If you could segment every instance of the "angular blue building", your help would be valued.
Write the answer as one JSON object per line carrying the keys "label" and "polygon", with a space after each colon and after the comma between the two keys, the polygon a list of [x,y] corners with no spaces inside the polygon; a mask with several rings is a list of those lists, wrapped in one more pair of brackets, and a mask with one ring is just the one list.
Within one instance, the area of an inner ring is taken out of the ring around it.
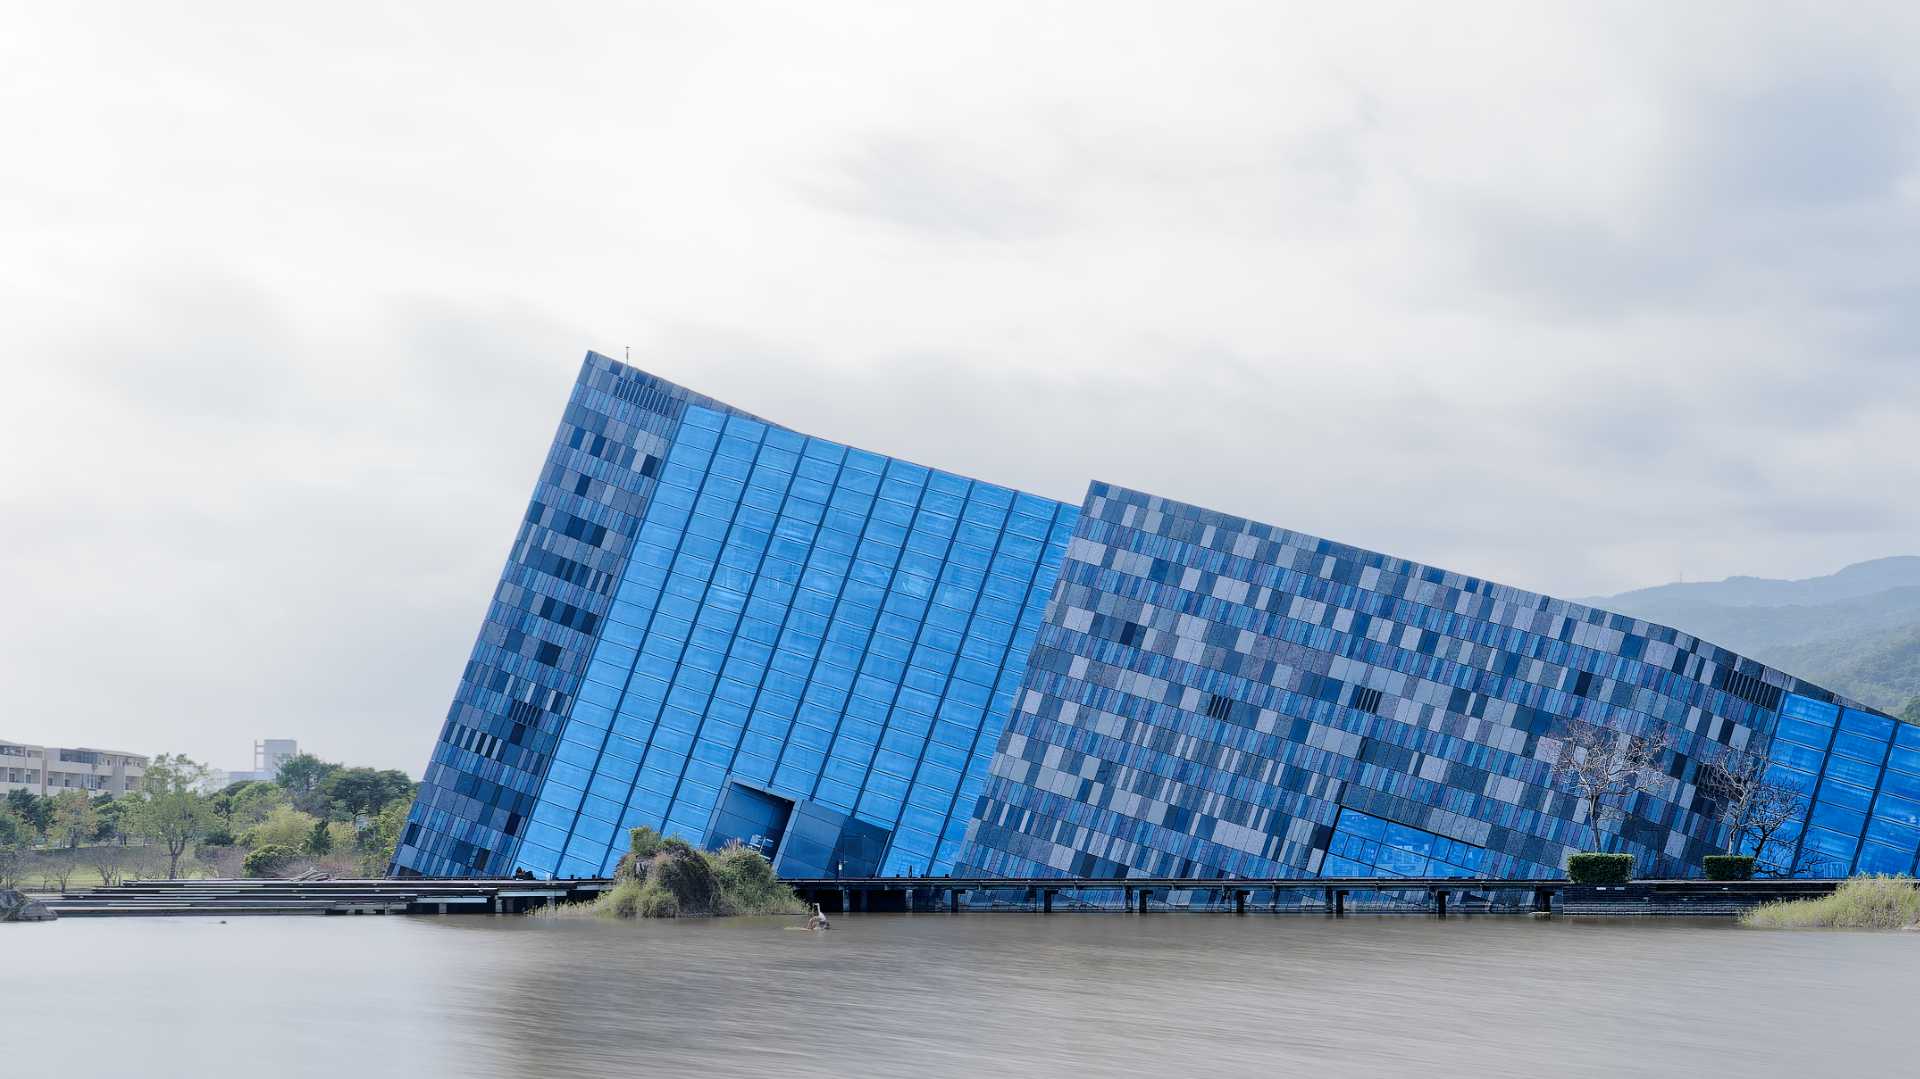
{"label": "angular blue building", "polygon": [[1600,828],[1607,846],[1635,853],[1641,873],[1686,876],[1730,843],[1702,769],[1724,753],[1763,756],[1775,781],[1804,792],[1800,816],[1758,854],[1775,872],[1911,872],[1920,849],[1920,730],[1675,630],[1096,482],[1078,508],[790,431],[596,354],[588,354],[450,711],[394,861],[395,874],[595,876],[609,872],[640,824],[713,848],[735,840],[762,850],[785,877],[945,874],[1021,877],[1550,876],[1594,839],[1578,800],[1554,783],[1551,764],[1572,725],[1665,737],[1664,769]]}
{"label": "angular blue building", "polygon": [[787,876],[944,872],[951,868],[1024,669],[1075,518],[1074,507],[785,430],[595,354],[589,354],[395,858],[398,873],[477,876],[527,869],[543,877],[604,875],[626,848],[626,830],[642,824],[713,846],[737,839],[763,850]]}

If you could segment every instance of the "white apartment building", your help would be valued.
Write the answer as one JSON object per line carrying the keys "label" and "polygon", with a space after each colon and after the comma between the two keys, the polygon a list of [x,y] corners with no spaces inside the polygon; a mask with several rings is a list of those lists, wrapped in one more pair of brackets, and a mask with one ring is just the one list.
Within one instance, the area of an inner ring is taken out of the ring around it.
{"label": "white apartment building", "polygon": [[0,797],[13,790],[26,790],[37,795],[55,795],[67,790],[81,790],[91,794],[106,793],[120,795],[139,786],[150,758],[142,755],[110,750],[40,746],[0,740]]}

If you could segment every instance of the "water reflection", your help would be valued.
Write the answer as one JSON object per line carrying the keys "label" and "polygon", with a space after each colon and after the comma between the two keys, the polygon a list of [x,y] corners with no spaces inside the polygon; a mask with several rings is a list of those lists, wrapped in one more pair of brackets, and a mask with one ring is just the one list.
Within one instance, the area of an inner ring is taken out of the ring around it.
{"label": "water reflection", "polygon": [[1726,1074],[1820,1076],[1848,1067],[1882,1075],[1907,1070],[1906,998],[1920,971],[1920,935],[1762,934],[1705,922],[1625,923],[1520,919],[1165,915],[847,916],[827,935],[791,931],[791,919],[629,924],[494,918],[255,919],[218,927],[192,921],[68,921],[52,927],[7,927],[7,950],[130,968],[111,982],[7,980],[0,1013],[29,1020],[26,1058],[112,1035],[138,1051],[143,1073],[209,1075],[378,1075],[1030,1075],[1074,1069],[1078,1075],[1272,1075],[1303,1067],[1334,1075],[1370,1073],[1485,1076]]}

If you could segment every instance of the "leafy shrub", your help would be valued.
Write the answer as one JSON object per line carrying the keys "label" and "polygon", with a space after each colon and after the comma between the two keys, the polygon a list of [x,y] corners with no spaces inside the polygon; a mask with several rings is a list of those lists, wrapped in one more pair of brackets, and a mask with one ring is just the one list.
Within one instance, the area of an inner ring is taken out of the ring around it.
{"label": "leafy shrub", "polygon": [[720,913],[720,887],[713,869],[702,854],[683,841],[669,839],[654,858],[643,893],[643,902],[648,892],[659,892],[671,897],[676,913],[701,914]]}
{"label": "leafy shrub", "polygon": [[1707,855],[1702,861],[1707,879],[1717,881],[1747,880],[1752,878],[1755,861],[1754,856],[1744,855],[1721,855]]}
{"label": "leafy shrub", "polygon": [[225,828],[217,828],[203,837],[199,844],[204,847],[233,847],[236,842],[234,835]]}
{"label": "leafy shrub", "polygon": [[1572,883],[1601,885],[1624,884],[1632,879],[1634,864],[1632,855],[1620,853],[1582,852],[1570,856],[1568,864],[1569,879]]}
{"label": "leafy shrub", "polygon": [[252,878],[263,878],[276,876],[301,857],[300,851],[294,847],[278,844],[269,844],[252,850],[246,857],[242,865],[244,876]]}
{"label": "leafy shrub", "polygon": [[328,829],[327,822],[317,819],[305,840],[304,846],[307,852],[313,855],[322,856],[331,853],[333,847],[331,834]]}
{"label": "leafy shrub", "polygon": [[631,835],[633,847],[621,860],[615,874],[615,886],[593,904],[597,912],[621,918],[708,915],[802,913],[806,910],[794,893],[776,878],[766,858],[736,843],[717,853],[701,852],[682,839],[663,837],[649,828],[635,828]]}
{"label": "leafy shrub", "polygon": [[1814,899],[1782,901],[1762,905],[1746,911],[1740,918],[1742,925],[1766,928],[1857,928],[1894,929],[1920,924],[1920,892],[1912,878],[1901,876],[1870,876],[1852,878],[1842,883],[1832,895]]}
{"label": "leafy shrub", "polygon": [[630,830],[630,853],[640,860],[650,859],[661,850],[665,837],[650,827],[640,826]]}
{"label": "leafy shrub", "polygon": [[[680,916],[683,909],[681,900],[657,881],[650,881],[640,887],[636,900],[636,916],[646,918],[668,918]],[[713,913],[710,911],[693,911],[692,913]]]}
{"label": "leafy shrub", "polygon": [[706,857],[718,881],[726,914],[771,914],[804,913],[806,908],[799,902],[795,893],[776,877],[768,860],[756,851],[736,842]]}
{"label": "leafy shrub", "polygon": [[651,861],[661,850],[664,837],[650,827],[640,826],[630,830],[630,849],[617,863],[613,873],[613,880],[617,882],[634,881],[642,882],[646,880]]}
{"label": "leafy shrub", "polygon": [[278,805],[269,811],[262,822],[240,833],[240,840],[250,847],[274,845],[301,848],[312,833],[316,818],[289,805]]}

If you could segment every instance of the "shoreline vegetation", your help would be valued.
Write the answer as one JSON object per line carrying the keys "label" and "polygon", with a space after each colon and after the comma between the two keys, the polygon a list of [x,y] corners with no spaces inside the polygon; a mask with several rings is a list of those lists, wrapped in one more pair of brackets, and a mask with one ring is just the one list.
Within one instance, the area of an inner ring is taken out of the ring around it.
{"label": "shoreline vegetation", "polygon": [[333,877],[378,877],[386,872],[416,794],[416,785],[403,771],[344,766],[303,753],[282,762],[274,780],[237,781],[212,790],[207,767],[184,756],[161,754],[150,761],[138,786],[118,796],[69,788],[47,796],[16,788],[0,800],[0,886],[64,893],[79,880],[97,876],[99,887],[108,888],[131,878],[287,878],[315,871]]}
{"label": "shoreline vegetation", "polygon": [[631,829],[629,853],[623,855],[614,872],[614,887],[592,902],[551,909],[552,916],[590,915],[619,919],[694,916],[797,915],[810,912],[794,892],[776,878],[769,862],[760,854],[735,842],[716,852],[699,851],[683,839],[664,837],[649,827]]}
{"label": "shoreline vegetation", "polygon": [[1773,929],[1833,928],[1838,929],[1920,929],[1920,891],[1911,877],[1879,875],[1856,877],[1842,883],[1832,895],[1811,899],[1778,901],[1753,908],[1740,915],[1740,925],[1749,927]]}

